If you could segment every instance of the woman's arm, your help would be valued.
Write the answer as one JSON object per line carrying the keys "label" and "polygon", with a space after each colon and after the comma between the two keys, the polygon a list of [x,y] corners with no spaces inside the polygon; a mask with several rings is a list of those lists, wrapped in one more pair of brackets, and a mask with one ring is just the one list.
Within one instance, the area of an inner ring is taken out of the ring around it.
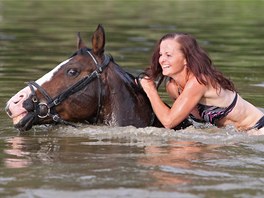
{"label": "woman's arm", "polygon": [[[166,84],[166,90],[173,102],[178,98],[182,91],[180,90],[182,90],[173,79],[170,79]],[[198,120],[202,120],[201,116],[200,116],[196,105],[191,112],[189,113],[193,116]]]}
{"label": "woman's arm", "polygon": [[178,97],[173,104],[171,108],[168,108],[161,99],[155,86],[154,82],[150,80],[145,78],[141,80],[141,84],[144,90],[149,98],[150,101],[153,109],[156,115],[165,128],[172,128],[176,126],[187,117],[197,104],[203,96],[207,88],[203,85],[198,82],[195,77],[189,79],[185,86],[184,90],[182,92]]}

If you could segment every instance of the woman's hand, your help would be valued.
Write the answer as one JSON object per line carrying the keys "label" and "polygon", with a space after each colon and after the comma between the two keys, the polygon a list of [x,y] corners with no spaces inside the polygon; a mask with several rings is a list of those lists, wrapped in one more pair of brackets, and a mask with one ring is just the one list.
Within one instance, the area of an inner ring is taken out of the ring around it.
{"label": "woman's hand", "polygon": [[145,76],[144,78],[140,79],[140,83],[143,89],[146,93],[148,95],[152,92],[154,91],[155,92],[157,91],[156,86],[154,81],[149,78],[150,77]]}

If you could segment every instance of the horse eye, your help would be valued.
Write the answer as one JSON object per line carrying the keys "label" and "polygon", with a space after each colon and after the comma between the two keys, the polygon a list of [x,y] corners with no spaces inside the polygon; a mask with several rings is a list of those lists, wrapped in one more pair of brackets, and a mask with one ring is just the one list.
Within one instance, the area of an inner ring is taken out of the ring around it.
{"label": "horse eye", "polygon": [[67,72],[68,76],[72,77],[76,77],[79,73],[76,69],[69,69]]}

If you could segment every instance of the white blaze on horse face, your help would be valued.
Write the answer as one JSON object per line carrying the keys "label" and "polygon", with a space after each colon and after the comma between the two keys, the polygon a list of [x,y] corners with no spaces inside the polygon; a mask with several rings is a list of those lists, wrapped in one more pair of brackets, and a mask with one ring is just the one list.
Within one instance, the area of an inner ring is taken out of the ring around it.
{"label": "white blaze on horse face", "polygon": [[71,59],[72,58],[68,59],[64,61],[57,66],[52,70],[36,81],[36,83],[40,85],[40,86],[44,84],[46,82],[50,81],[55,73],[64,65],[70,61]]}
{"label": "white blaze on horse face", "polygon": [[[27,111],[25,110],[23,106],[23,102],[30,96],[31,92],[29,85],[21,90],[16,94],[7,102],[7,106],[6,109],[8,109],[8,114],[12,119],[13,117],[13,122],[14,124],[18,122],[25,115]],[[54,75],[60,68],[71,60],[71,58],[69,59],[64,61],[57,66],[52,70],[36,81],[40,86],[46,82],[50,81]]]}

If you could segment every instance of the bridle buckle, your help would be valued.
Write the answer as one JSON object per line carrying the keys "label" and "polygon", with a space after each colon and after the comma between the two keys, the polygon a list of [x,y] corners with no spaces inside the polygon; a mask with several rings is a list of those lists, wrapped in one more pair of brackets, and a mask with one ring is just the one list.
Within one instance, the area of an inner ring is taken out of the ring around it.
{"label": "bridle buckle", "polygon": [[60,100],[58,98],[54,100],[53,103],[55,106],[59,105],[60,104]]}

